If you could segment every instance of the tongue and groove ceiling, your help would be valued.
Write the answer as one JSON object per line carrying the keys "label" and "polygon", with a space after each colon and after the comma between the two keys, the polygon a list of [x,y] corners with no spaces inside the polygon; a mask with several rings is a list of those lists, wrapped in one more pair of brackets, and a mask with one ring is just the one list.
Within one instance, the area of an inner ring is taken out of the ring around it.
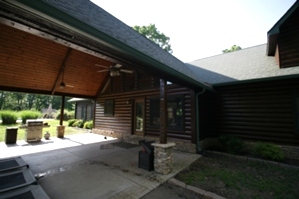
{"label": "tongue and groove ceiling", "polygon": [[[4,24],[0,24],[1,33],[0,42],[0,90],[6,90],[41,93],[42,94],[50,94],[87,97],[92,97],[96,96],[108,72],[97,73],[102,68],[96,65],[97,64],[109,67],[112,63],[108,61],[91,55],[58,43],[54,41],[40,37]],[[67,85],[62,90],[59,86],[62,81]]]}

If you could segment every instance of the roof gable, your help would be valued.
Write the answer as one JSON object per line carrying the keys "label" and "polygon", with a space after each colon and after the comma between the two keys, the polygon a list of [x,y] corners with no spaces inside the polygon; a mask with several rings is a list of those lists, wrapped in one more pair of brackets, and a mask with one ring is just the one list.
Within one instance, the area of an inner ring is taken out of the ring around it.
{"label": "roof gable", "polygon": [[270,56],[274,56],[275,53],[278,36],[279,35],[281,26],[293,15],[295,11],[299,9],[299,1],[296,1],[290,9],[279,19],[273,27],[269,30],[267,34],[268,38],[267,47],[267,55]]}

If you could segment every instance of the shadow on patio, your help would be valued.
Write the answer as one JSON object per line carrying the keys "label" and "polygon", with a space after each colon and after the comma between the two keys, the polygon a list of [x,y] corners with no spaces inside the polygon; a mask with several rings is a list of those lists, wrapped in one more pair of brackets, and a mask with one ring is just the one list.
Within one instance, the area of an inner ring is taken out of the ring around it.
{"label": "shadow on patio", "polygon": [[139,198],[152,190],[175,175],[194,161],[200,157],[199,155],[174,151],[173,156],[173,172],[167,175],[161,175],[154,171],[148,171],[138,167],[138,153],[141,149],[141,146],[122,143],[118,139],[107,137],[107,139],[103,136],[91,133],[81,133],[83,134],[68,135],[61,139],[53,137],[49,140],[43,140],[38,143],[29,143],[18,140],[16,144],[8,145],[4,143],[0,143],[0,158],[20,156],[28,163],[33,174],[40,178],[38,182],[49,196],[56,199],[81,198]]}

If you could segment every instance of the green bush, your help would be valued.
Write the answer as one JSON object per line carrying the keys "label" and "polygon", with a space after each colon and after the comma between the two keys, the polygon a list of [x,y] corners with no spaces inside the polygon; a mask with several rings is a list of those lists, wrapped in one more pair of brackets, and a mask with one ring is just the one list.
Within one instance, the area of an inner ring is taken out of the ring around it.
{"label": "green bush", "polygon": [[22,123],[25,124],[27,119],[36,119],[40,117],[41,115],[41,113],[37,111],[31,111],[27,110],[29,111],[22,111],[20,112],[20,116],[22,120]]}
{"label": "green bush", "polygon": [[72,127],[75,122],[78,120],[76,119],[71,119],[69,120],[68,121],[68,126]]}
{"label": "green bush", "polygon": [[[72,111],[64,110],[64,115],[63,120],[66,121],[71,120],[69,119],[74,119],[74,111]],[[59,120],[60,120],[60,114],[61,116],[60,110],[58,110],[56,115],[56,119]]]}
{"label": "green bush", "polygon": [[258,156],[262,158],[267,159],[279,161],[284,160],[285,156],[281,148],[275,144],[262,142],[258,142],[254,144],[253,149],[253,153]]}
{"label": "green bush", "polygon": [[2,123],[3,125],[10,124],[16,124],[16,122],[18,118],[17,113],[13,111],[1,111],[0,114],[1,120],[2,118]]}
{"label": "green bush", "polygon": [[84,124],[84,127],[82,128],[87,129],[92,129],[93,125],[93,121],[91,119],[90,121],[86,121]]}
{"label": "green bush", "polygon": [[232,154],[237,154],[242,148],[243,150],[243,142],[240,138],[233,136],[231,136],[226,135],[218,137],[218,140],[221,144],[224,150],[225,151]]}
{"label": "green bush", "polygon": [[73,127],[83,128],[84,124],[84,121],[82,120],[77,120],[74,124],[73,122]]}

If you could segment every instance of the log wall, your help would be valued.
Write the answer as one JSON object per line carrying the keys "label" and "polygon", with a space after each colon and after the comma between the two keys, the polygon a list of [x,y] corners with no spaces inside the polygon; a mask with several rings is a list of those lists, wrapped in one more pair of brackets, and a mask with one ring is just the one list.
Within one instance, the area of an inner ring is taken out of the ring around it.
{"label": "log wall", "polygon": [[[112,132],[128,134],[133,134],[133,117],[134,113],[133,110],[134,102],[133,104],[134,99],[138,99],[143,98],[145,101],[145,128],[144,132],[145,136],[150,136],[159,137],[159,129],[155,129],[150,127],[149,123],[150,117],[150,99],[152,98],[159,97],[159,88],[154,88],[143,90],[137,90],[128,92],[124,92],[105,94],[99,96],[96,101],[95,110],[95,121],[94,128]],[[184,96],[184,111],[185,115],[184,122],[184,129],[179,131],[177,130],[168,130],[166,135],[170,138],[183,140],[191,142],[195,142],[195,118],[194,109],[195,103],[191,96],[194,96],[192,91],[186,88],[174,85],[168,85],[167,88],[167,96],[175,95],[174,96],[180,95]],[[114,116],[104,116],[104,106],[105,100],[114,99]],[[127,100],[131,102],[130,104],[127,104]],[[150,82],[154,84],[154,81]]]}
{"label": "log wall", "polygon": [[256,140],[290,144],[299,144],[299,135],[297,134],[296,123],[296,111],[295,100],[299,95],[299,79],[292,79],[275,81],[271,81],[259,83],[253,83],[216,87],[218,93],[214,94],[206,94],[205,96],[201,96],[201,101],[209,101],[211,109],[201,107],[201,122],[202,126],[201,139],[212,136],[217,136],[225,134],[230,135],[234,135],[249,140]]}

